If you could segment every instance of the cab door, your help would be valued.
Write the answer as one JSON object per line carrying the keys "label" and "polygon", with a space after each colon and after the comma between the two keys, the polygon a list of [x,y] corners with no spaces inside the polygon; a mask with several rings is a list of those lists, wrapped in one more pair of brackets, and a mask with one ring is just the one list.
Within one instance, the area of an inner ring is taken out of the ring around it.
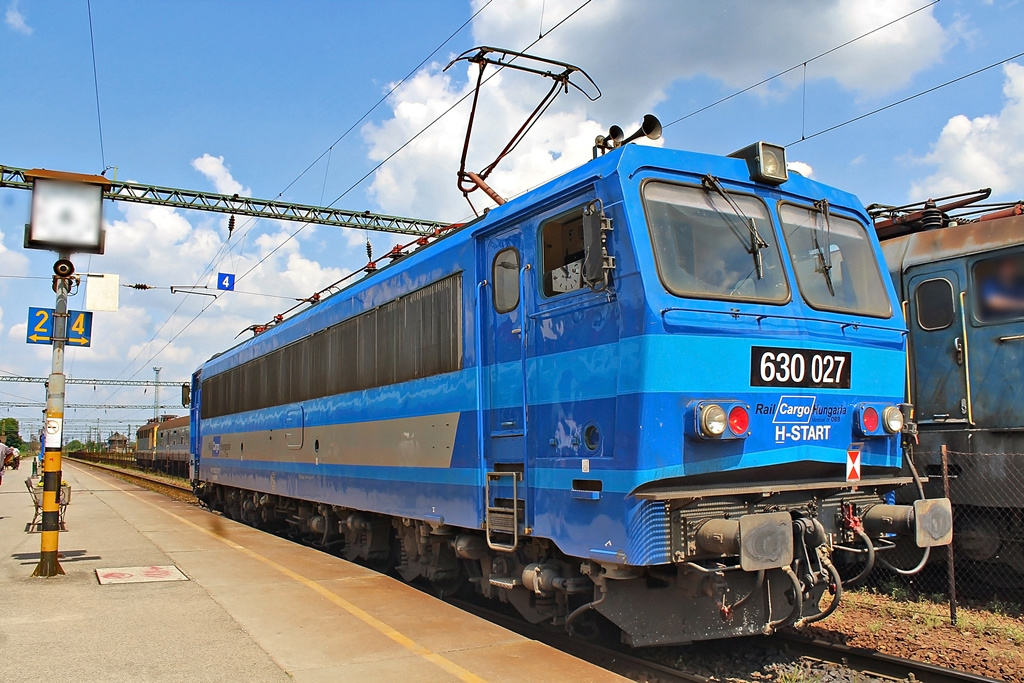
{"label": "cab door", "polygon": [[480,293],[480,315],[483,373],[486,389],[483,442],[485,474],[484,501],[488,542],[494,549],[509,550],[517,544],[519,535],[529,523],[527,438],[528,418],[525,383],[527,299],[529,293],[524,275],[530,268],[524,257],[524,243],[522,230],[512,229],[484,238],[482,262],[486,268],[484,278],[489,284]]}
{"label": "cab door", "polygon": [[928,266],[909,270],[907,274],[909,299],[908,324],[911,353],[911,399],[916,409],[916,418],[919,424],[951,424],[968,422],[970,402],[967,379],[969,362],[964,334],[964,313],[962,305],[962,278],[960,273],[947,266]]}

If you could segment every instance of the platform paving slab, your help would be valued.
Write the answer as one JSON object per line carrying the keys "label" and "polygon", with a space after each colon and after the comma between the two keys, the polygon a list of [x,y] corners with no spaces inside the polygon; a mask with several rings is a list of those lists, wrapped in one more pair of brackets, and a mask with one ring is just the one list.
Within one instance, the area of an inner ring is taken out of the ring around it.
{"label": "platform paving slab", "polygon": [[[39,551],[39,533],[26,533],[25,524],[32,517],[32,504],[19,472],[8,472],[0,488],[0,649],[0,680],[41,681],[72,676],[74,681],[279,680],[316,681],[514,681],[525,680],[622,681],[618,676],[479,619],[381,574],[259,531],[89,469],[69,463],[64,472],[74,491],[68,514],[68,531],[61,534],[62,563],[69,575],[52,579],[30,579]],[[95,572],[97,568],[158,566],[175,565],[189,581],[99,586]],[[42,644],[52,637],[60,643],[58,660],[43,656]],[[12,642],[40,644],[10,649]]]}

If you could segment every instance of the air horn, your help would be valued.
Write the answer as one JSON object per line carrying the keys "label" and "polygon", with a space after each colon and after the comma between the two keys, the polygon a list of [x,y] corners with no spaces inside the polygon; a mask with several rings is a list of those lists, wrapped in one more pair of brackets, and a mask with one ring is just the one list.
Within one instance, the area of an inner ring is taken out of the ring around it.
{"label": "air horn", "polygon": [[600,154],[615,149],[631,142],[641,137],[646,137],[652,140],[658,140],[662,135],[662,126],[659,120],[653,114],[647,114],[643,118],[640,128],[630,136],[625,138],[623,130],[618,125],[612,125],[607,135],[600,135],[596,137],[593,153],[595,158]]}

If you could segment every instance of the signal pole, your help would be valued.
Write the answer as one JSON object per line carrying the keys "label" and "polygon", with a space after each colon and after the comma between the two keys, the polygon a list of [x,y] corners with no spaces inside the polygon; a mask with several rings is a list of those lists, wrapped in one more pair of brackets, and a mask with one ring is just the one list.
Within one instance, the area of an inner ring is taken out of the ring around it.
{"label": "signal pole", "polygon": [[[58,561],[59,517],[59,501],[62,477],[63,420],[65,396],[64,351],[67,335],[68,307],[67,302],[73,276],[54,275],[56,298],[53,326],[51,373],[49,377],[45,429],[49,437],[46,441],[43,463],[43,490],[41,524],[42,531],[40,560],[32,576],[50,577],[66,574]],[[61,261],[65,261],[70,265],[69,252],[59,252]],[[73,274],[73,267],[68,268]]]}
{"label": "signal pole", "polygon": [[58,258],[53,267],[56,302],[52,315],[50,342],[52,346],[52,361],[47,390],[47,404],[44,431],[46,436],[43,457],[43,485],[40,558],[32,576],[51,577],[66,574],[58,560],[60,521],[59,517],[61,484],[65,393],[64,354],[68,328],[68,298],[74,279],[74,266],[70,259],[72,252],[103,254],[105,235],[102,226],[102,207],[103,191],[111,185],[105,177],[35,169],[25,173],[26,180],[31,180],[33,193],[30,223],[26,226],[24,246],[28,249],[43,249],[57,252]]}

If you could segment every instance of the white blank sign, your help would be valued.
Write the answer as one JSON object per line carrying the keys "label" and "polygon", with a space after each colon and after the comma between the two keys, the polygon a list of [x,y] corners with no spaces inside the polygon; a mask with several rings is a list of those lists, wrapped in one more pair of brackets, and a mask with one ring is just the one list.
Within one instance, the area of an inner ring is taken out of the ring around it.
{"label": "white blank sign", "polygon": [[93,312],[117,312],[119,304],[119,274],[98,274],[88,273],[87,277],[86,296],[86,310]]}

